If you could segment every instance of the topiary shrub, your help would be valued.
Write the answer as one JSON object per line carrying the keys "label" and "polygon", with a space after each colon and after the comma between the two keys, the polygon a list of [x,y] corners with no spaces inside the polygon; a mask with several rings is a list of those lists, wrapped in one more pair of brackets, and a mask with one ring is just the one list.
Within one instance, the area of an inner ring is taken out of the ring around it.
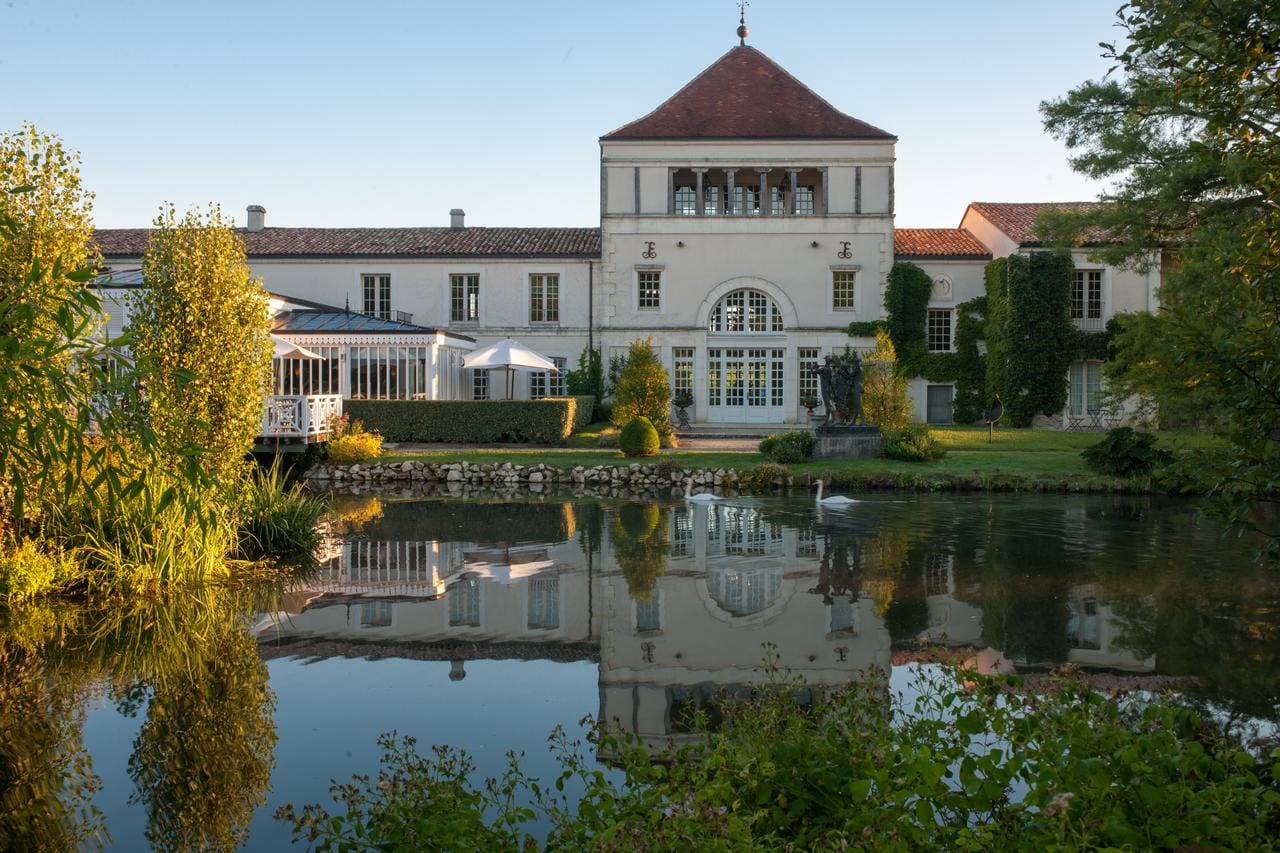
{"label": "topiary shrub", "polygon": [[886,432],[883,451],[885,457],[896,460],[913,462],[934,461],[942,458],[946,453],[937,443],[929,429],[924,424],[912,424],[900,429]]}
{"label": "topiary shrub", "polygon": [[653,347],[650,339],[632,342],[628,355],[615,383],[612,417],[614,423],[620,425],[628,423],[637,417],[646,417],[668,446],[675,446],[668,438],[675,435],[670,421],[671,403],[671,391],[667,372]]}
{"label": "topiary shrub", "polygon": [[1131,477],[1149,475],[1157,468],[1171,461],[1172,456],[1169,452],[1155,447],[1156,438],[1153,434],[1137,432],[1128,427],[1120,427],[1109,431],[1102,441],[1085,449],[1081,454],[1090,468],[1101,473],[1113,476]]}
{"label": "topiary shrub", "polygon": [[619,437],[619,446],[623,453],[628,457],[652,456],[657,454],[660,446],[660,439],[658,433],[653,424],[648,418],[641,416],[633,419],[624,426]]}
{"label": "topiary shrub", "polygon": [[758,450],[770,462],[782,464],[792,464],[802,462],[811,456],[813,449],[813,435],[807,431],[792,431],[784,433],[768,436],[759,443]]}

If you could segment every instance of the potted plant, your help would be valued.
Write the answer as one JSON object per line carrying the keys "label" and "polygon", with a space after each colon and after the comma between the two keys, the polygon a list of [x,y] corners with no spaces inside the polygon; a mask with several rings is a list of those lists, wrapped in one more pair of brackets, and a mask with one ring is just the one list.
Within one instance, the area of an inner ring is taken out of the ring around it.
{"label": "potted plant", "polygon": [[800,400],[800,404],[807,410],[808,419],[812,419],[814,410],[820,405],[820,400],[814,396],[806,396]]}

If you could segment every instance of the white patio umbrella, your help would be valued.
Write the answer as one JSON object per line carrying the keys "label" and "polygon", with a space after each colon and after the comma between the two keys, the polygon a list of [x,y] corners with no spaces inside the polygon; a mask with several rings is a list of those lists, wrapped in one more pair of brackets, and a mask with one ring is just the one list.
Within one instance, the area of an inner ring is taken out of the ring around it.
{"label": "white patio umbrella", "polygon": [[274,334],[270,334],[273,345],[273,358],[309,360],[319,360],[324,357]]}
{"label": "white patio umbrella", "polygon": [[558,368],[548,358],[509,338],[502,341],[472,352],[464,357],[463,366],[468,369],[505,369],[507,376],[507,400],[512,397],[513,371],[549,371],[558,372]]}

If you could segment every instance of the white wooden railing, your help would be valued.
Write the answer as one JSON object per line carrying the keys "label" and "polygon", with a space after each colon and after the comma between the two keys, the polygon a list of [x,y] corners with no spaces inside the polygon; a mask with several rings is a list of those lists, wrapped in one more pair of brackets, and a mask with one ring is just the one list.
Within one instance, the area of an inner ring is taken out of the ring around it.
{"label": "white wooden railing", "polygon": [[317,440],[328,436],[332,431],[334,422],[342,413],[342,397],[338,395],[270,395],[265,400],[261,438],[298,438]]}

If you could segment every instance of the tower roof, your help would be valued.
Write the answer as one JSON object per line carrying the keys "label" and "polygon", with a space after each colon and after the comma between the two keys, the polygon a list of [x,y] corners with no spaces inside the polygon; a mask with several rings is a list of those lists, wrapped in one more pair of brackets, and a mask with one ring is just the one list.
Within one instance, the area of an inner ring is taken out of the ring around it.
{"label": "tower roof", "polygon": [[652,112],[603,136],[601,140],[752,139],[825,139],[896,140],[892,134],[840,112],[762,52],[746,45],[732,48]]}

